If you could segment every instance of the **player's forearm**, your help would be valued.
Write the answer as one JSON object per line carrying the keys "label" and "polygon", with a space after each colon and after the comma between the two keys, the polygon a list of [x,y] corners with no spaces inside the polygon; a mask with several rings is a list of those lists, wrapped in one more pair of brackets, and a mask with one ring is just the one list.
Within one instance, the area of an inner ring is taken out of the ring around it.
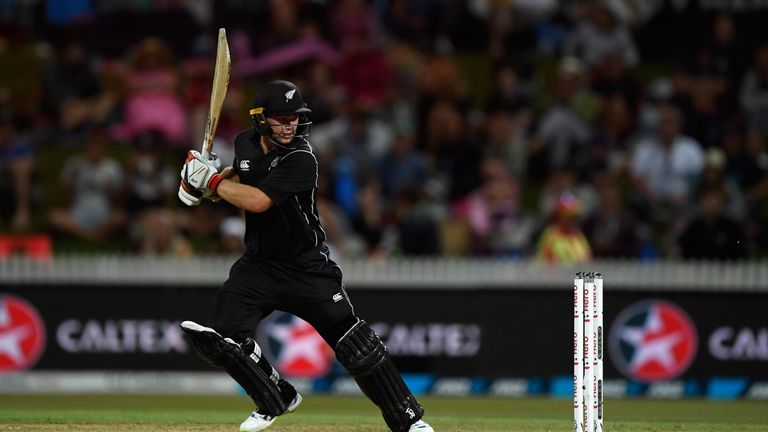
{"label": "player's forearm", "polygon": [[265,211],[271,207],[272,201],[264,192],[257,188],[252,186],[241,184],[235,181],[225,179],[220,182],[216,190],[216,192],[219,196],[237,207],[253,213],[260,213]]}

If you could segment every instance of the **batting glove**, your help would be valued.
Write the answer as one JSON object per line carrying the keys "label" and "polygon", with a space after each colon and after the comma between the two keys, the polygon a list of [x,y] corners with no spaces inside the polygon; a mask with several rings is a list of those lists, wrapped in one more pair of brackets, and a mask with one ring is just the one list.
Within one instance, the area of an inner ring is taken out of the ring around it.
{"label": "batting glove", "polygon": [[[207,162],[216,169],[216,171],[220,173],[222,169],[222,165],[221,160],[218,155],[214,152],[210,152],[208,156]],[[200,159],[205,161],[205,160],[199,152],[193,150],[192,152],[196,153]]]}
{"label": "batting glove", "polygon": [[200,204],[203,197],[201,192],[193,190],[188,191],[183,179],[177,194],[179,198],[185,205],[190,206],[196,206]]}
{"label": "batting glove", "polygon": [[196,150],[189,151],[184,165],[181,170],[181,182],[178,193],[179,198],[186,206],[195,206],[200,204],[202,198],[209,198],[213,201],[218,201],[219,197],[215,194],[215,190],[222,178],[218,173],[221,167],[221,161],[215,153],[210,154],[210,159],[206,159]]}

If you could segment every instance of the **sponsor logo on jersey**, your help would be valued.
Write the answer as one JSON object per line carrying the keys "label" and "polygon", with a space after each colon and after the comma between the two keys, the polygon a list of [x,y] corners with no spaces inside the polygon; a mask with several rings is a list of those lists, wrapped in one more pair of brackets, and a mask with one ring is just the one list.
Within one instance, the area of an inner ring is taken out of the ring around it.
{"label": "sponsor logo on jersey", "polygon": [[265,355],[273,364],[280,374],[292,377],[311,378],[317,378],[328,374],[332,369],[334,358],[333,352],[323,339],[309,323],[293,315],[282,312],[274,312],[260,324],[257,340]]}
{"label": "sponsor logo on jersey", "polygon": [[626,377],[645,382],[667,380],[677,377],[686,371],[696,355],[698,343],[696,329],[691,319],[684,310],[671,302],[660,300],[648,300],[631,305],[619,313],[611,328],[610,339],[611,360]]}
{"label": "sponsor logo on jersey", "polygon": [[337,293],[332,296],[332,300],[335,302],[333,303],[341,301],[343,298],[342,294],[341,293]]}
{"label": "sponsor logo on jersey", "polygon": [[0,373],[7,372],[25,370],[34,366],[44,352],[46,340],[46,335],[44,323],[35,307],[22,298],[6,294],[0,294]]}
{"label": "sponsor logo on jersey", "polygon": [[239,167],[240,171],[246,172],[250,170],[250,160],[241,160],[239,163]]}

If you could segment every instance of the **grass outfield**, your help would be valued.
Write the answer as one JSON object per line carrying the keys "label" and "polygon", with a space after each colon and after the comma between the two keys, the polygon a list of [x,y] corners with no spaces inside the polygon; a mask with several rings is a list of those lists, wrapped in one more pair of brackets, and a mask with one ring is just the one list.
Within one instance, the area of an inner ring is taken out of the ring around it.
{"label": "grass outfield", "polygon": [[[233,432],[251,409],[250,400],[244,397],[69,395],[0,395],[0,431],[66,431],[70,432],[137,431],[188,431]],[[687,432],[768,431],[768,401],[736,401],[718,402],[699,400],[670,401],[625,399],[606,401],[606,431],[672,431]],[[427,410],[427,419],[438,431],[529,432],[572,431],[571,403],[567,400],[543,398],[442,398],[424,397],[419,399]],[[364,398],[308,395],[297,412],[281,418],[270,428],[271,432],[287,431],[308,432],[387,432],[377,410]]]}

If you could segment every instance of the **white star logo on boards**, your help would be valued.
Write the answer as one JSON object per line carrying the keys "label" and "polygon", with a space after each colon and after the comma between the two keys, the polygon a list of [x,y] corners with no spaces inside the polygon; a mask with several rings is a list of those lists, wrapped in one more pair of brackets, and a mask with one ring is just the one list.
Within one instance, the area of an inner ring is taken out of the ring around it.
{"label": "white star logo on boards", "polygon": [[649,340],[648,335],[661,331],[664,328],[656,308],[652,308],[647,321],[643,327],[627,327],[621,337],[624,340],[636,348],[637,351],[631,360],[629,367],[633,369],[640,367],[651,361],[657,361],[661,366],[667,370],[671,370],[677,364],[673,352],[674,347],[685,338],[681,332],[675,332],[659,337],[654,338]]}
{"label": "white star logo on boards", "polygon": [[6,356],[17,365],[21,365],[25,358],[21,345],[24,340],[31,335],[31,330],[26,326],[20,326],[18,327],[12,328],[0,334],[0,356]]}
{"label": "white star logo on boards", "polygon": [[7,371],[25,370],[36,362],[44,349],[44,326],[37,312],[32,305],[17,297],[10,295],[0,295],[0,374]]}

